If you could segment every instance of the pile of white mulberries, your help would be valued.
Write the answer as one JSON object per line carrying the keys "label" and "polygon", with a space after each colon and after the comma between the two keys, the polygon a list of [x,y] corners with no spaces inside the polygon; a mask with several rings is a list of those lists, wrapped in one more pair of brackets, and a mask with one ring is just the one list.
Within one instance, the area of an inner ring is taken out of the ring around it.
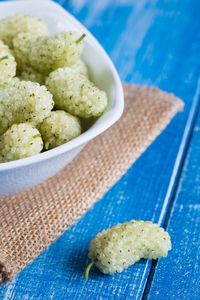
{"label": "pile of white mulberries", "polygon": [[86,271],[85,279],[88,279],[88,272],[93,263],[99,268],[102,273],[109,274],[119,273],[129,267],[143,258],[146,259],[156,259],[167,256],[169,250],[171,250],[171,243],[169,234],[164,229],[159,227],[158,225],[151,222],[137,221],[133,220],[131,221],[120,224],[120,223],[112,227],[97,234],[90,244],[89,249],[89,258],[92,259],[92,263],[88,267]]}
{"label": "pile of white mulberries", "polygon": [[49,37],[47,26],[44,21],[34,16],[19,14],[14,16],[0,20],[0,162],[4,162],[18,159],[34,155],[53,148],[65,143],[73,139],[81,134],[81,118],[99,117],[105,110],[108,104],[107,94],[97,87],[90,81],[87,66],[81,58],[84,46],[83,41],[85,35],[70,31],[62,33]]}

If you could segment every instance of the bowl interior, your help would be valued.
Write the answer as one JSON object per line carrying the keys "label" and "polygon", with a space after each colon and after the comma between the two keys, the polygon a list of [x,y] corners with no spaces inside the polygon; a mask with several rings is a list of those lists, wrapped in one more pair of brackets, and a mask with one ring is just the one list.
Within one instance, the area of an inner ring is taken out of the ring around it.
{"label": "bowl interior", "polygon": [[[69,150],[86,142],[101,133],[118,120],[122,113],[123,109],[123,92],[121,83],[117,73],[111,61],[101,46],[86,28],[60,6],[52,1],[40,1],[37,0],[33,1],[9,1],[0,3],[0,19],[19,13],[31,14],[43,19],[47,23],[50,35],[65,31],[72,30],[82,33],[86,33],[86,37],[84,40],[84,52],[82,57],[88,66],[91,79],[97,86],[106,92],[109,100],[109,105],[107,111],[93,123],[87,123],[86,121],[85,127],[89,129],[80,136],[68,143],[46,152],[35,156],[45,157],[53,155],[57,152],[63,152]],[[1,170],[1,165],[12,164],[13,162],[0,164],[0,168]],[[30,158],[20,159],[20,162],[30,159]]]}

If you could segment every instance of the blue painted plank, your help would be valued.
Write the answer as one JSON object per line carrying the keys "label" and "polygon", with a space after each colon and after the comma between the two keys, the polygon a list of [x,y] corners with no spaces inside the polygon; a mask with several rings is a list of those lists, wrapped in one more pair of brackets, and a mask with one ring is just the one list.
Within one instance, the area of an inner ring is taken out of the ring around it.
{"label": "blue painted plank", "polygon": [[175,200],[167,228],[171,236],[173,248],[167,259],[159,261],[158,263],[148,299],[157,300],[165,299],[167,298],[172,300],[178,299],[187,300],[191,299],[196,300],[200,300],[200,217],[200,135],[200,112],[198,116],[198,121],[194,129],[191,143],[189,147],[180,181],[178,187]]}
{"label": "blue painted plank", "polygon": [[87,249],[90,241],[96,232],[113,224],[134,218],[139,219],[158,221],[161,213],[176,159],[193,100],[200,68],[199,61],[196,55],[200,49],[199,20],[198,16],[199,2],[196,0],[192,2],[186,1],[149,1],[145,0],[137,1],[128,0],[104,1],[75,0],[73,1],[62,1],[63,5],[91,30],[110,55],[116,65],[122,79],[127,81],[142,84],[154,85],[173,92],[184,99],[186,104],[184,113],[177,116],[158,139],[130,169],[116,185],[85,216],[46,251],[41,255],[17,277],[15,281],[0,291],[0,297],[7,299],[80,299],[84,298],[103,299],[141,299],[151,264],[144,261],[135,265],[123,273],[113,277],[101,275],[96,268],[92,270],[89,282],[83,281],[83,272],[88,262],[87,255]]}

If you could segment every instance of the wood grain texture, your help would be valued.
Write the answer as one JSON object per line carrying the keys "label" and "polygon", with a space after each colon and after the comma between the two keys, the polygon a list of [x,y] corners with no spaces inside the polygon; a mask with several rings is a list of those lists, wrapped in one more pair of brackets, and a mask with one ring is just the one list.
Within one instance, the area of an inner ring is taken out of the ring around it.
{"label": "wood grain texture", "polygon": [[196,300],[200,299],[200,228],[200,160],[200,112],[195,126],[190,145],[187,154],[180,179],[175,199],[167,228],[171,236],[173,245],[173,250],[165,261],[163,260],[159,261],[156,270],[150,292],[148,299],[154,300],[167,298],[172,300],[179,299],[185,300],[190,299]]}
{"label": "wood grain texture", "polygon": [[[92,269],[89,282],[84,282],[83,273],[88,262],[87,255],[87,248],[92,237],[102,229],[119,222],[132,219],[140,219],[158,221],[162,213],[162,222],[165,217],[171,197],[171,192],[163,212],[163,207],[170,181],[181,143],[188,144],[189,130],[183,141],[183,134],[187,123],[190,128],[198,105],[196,105],[188,124],[187,122],[193,103],[200,67],[200,61],[196,54],[200,52],[200,38],[199,1],[138,0],[99,0],[95,1],[85,0],[75,0],[67,1],[58,1],[85,25],[96,37],[104,47],[116,65],[122,80],[140,84],[155,85],[167,91],[172,92],[183,99],[185,103],[184,113],[177,115],[173,121],[155,142],[129,170],[117,184],[80,221],[69,230],[55,243],[20,274],[13,283],[0,290],[0,298],[7,299],[141,299],[151,266],[151,262],[142,261],[122,273],[112,277],[103,275],[96,269]],[[163,288],[164,281],[160,281],[155,278],[150,299],[154,299],[155,292]],[[176,256],[172,251],[168,259],[160,259],[160,264],[164,265],[169,261],[168,270],[175,264]],[[180,219],[178,224],[189,224],[189,217],[177,210]],[[174,214],[172,224],[173,239],[176,240],[175,230],[176,214]],[[173,244],[178,247],[178,241],[185,238],[182,234]],[[197,217],[197,211],[191,208],[193,218]],[[171,294],[174,295],[178,286],[174,284]],[[165,290],[172,288],[169,280]],[[195,261],[195,255],[188,256]],[[176,185],[176,175],[172,184]],[[190,243],[186,249],[190,252]],[[182,160],[183,152],[180,158],[179,165]],[[156,299],[164,299],[158,295]],[[177,278],[176,283],[182,280]],[[191,185],[186,187],[191,190]],[[159,272],[163,272],[161,267]]]}

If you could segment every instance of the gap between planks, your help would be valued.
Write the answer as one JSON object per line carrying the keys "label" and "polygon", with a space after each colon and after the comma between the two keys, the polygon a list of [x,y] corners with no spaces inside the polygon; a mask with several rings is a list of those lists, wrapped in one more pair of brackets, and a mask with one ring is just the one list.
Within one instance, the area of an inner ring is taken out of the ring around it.
{"label": "gap between planks", "polygon": [[[194,97],[193,103],[191,108],[183,135],[182,140],[175,163],[172,174],[167,192],[161,212],[158,222],[158,224],[166,229],[168,225],[172,209],[175,203],[177,189],[178,187],[182,172],[185,161],[190,144],[194,127],[197,119],[200,108],[200,77],[197,82],[197,86]],[[148,278],[144,287],[144,291],[143,293],[142,300],[147,300],[148,296],[157,266],[157,261],[152,261],[150,270]]]}

